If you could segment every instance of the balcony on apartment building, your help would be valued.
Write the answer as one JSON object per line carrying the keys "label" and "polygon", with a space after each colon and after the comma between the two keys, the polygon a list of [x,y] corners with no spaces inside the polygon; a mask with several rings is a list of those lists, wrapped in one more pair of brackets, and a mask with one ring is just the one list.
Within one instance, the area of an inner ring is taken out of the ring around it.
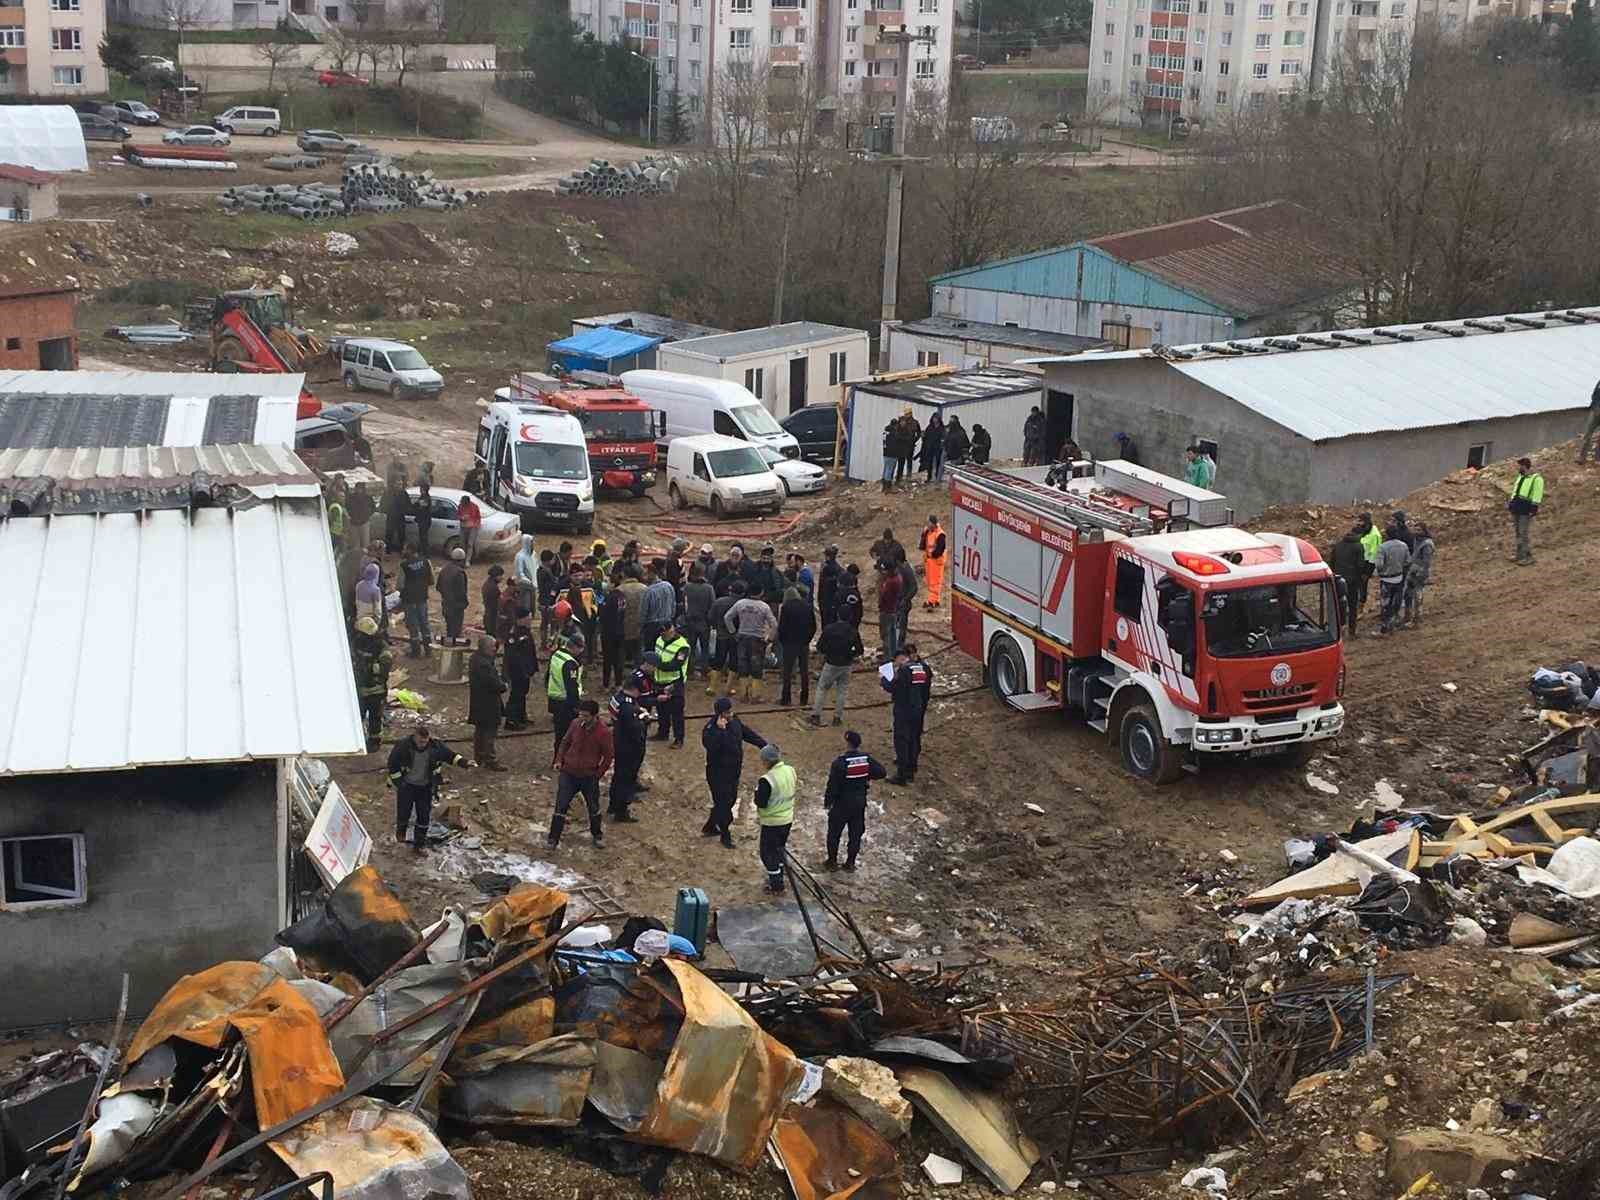
{"label": "balcony on apartment building", "polygon": [[775,4],[770,7],[769,19],[771,27],[784,28],[789,28],[801,25],[806,22],[806,14],[803,9],[795,7],[780,7]]}
{"label": "balcony on apartment building", "polygon": [[904,0],[878,0],[868,6],[864,14],[865,23],[869,25],[890,26],[901,26],[906,24],[906,14]]}
{"label": "balcony on apartment building", "polygon": [[773,46],[768,49],[768,63],[775,68],[799,65],[801,47],[793,45]]}
{"label": "balcony on apartment building", "polygon": [[897,78],[890,76],[882,76],[878,77],[869,77],[863,81],[863,90],[870,93],[894,93],[897,89]]}

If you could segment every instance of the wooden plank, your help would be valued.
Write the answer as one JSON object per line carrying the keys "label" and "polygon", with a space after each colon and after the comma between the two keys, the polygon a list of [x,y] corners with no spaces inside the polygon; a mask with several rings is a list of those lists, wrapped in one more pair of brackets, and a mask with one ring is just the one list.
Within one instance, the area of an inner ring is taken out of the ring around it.
{"label": "wooden plank", "polygon": [[1565,941],[1583,935],[1583,931],[1574,927],[1553,922],[1531,913],[1521,912],[1514,916],[1508,931],[1508,941],[1513,948],[1523,948],[1541,946]]}
{"label": "wooden plank", "polygon": [[[1334,854],[1312,866],[1257,891],[1240,902],[1244,907],[1272,906],[1286,899],[1328,896],[1358,895],[1361,890],[1362,865],[1346,855]],[[1420,836],[1415,829],[1404,829],[1353,843],[1387,860],[1402,852],[1408,869],[1418,861],[1421,851]]]}
{"label": "wooden plank", "polygon": [[1480,839],[1463,839],[1458,841],[1441,840],[1437,841],[1424,841],[1421,846],[1421,851],[1424,856],[1446,857],[1455,852],[1477,858],[1488,857],[1487,845]]}
{"label": "wooden plank", "polygon": [[[1535,809],[1551,815],[1588,809],[1600,808],[1600,794],[1587,793],[1582,795],[1544,801],[1537,804],[1523,806],[1494,818],[1475,828],[1484,832],[1493,832],[1522,820],[1530,819]],[[1458,822],[1464,818],[1457,818]]]}
{"label": "wooden plank", "polygon": [[1565,834],[1561,827],[1548,813],[1541,809],[1535,809],[1531,815],[1533,821],[1547,837],[1551,843],[1558,844],[1565,840]]}

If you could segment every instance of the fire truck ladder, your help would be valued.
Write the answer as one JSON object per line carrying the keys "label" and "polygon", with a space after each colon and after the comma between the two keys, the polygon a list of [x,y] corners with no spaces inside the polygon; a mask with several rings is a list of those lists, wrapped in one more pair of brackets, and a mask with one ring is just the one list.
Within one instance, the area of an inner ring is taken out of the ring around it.
{"label": "fire truck ladder", "polygon": [[1157,526],[1151,518],[1131,513],[1091,494],[1075,493],[1033,482],[987,466],[966,465],[952,469],[954,474],[968,476],[988,490],[1035,513],[1072,524],[1082,532],[1093,529],[1110,530],[1130,536],[1155,533]]}

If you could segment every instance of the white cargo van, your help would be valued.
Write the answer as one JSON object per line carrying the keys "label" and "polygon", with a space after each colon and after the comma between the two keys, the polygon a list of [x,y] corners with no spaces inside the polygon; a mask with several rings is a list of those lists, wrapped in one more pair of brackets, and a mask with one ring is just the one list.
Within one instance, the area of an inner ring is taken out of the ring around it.
{"label": "white cargo van", "polygon": [[407,343],[375,338],[349,338],[337,343],[344,386],[348,391],[371,390],[387,392],[394,398],[438,398],[443,388],[442,376],[428,364],[420,352]]}
{"label": "white cargo van", "polygon": [[799,444],[793,435],[786,432],[756,397],[735,382],[644,368],[621,373],[623,388],[664,414],[667,440],[685,436],[716,434],[770,447],[787,458],[799,457]]}
{"label": "white cargo van", "polygon": [[496,402],[487,405],[478,430],[474,457],[489,470],[492,502],[520,517],[524,531],[531,531],[539,522],[557,524],[585,532],[593,530],[594,494],[583,427],[575,416],[549,406],[509,401],[509,389],[498,389]]}
{"label": "white cargo van", "polygon": [[784,486],[755,446],[744,440],[713,434],[673,438],[668,445],[667,471],[669,496],[675,508],[694,506],[708,507],[719,519],[723,514],[761,510],[777,513],[783,506]]}

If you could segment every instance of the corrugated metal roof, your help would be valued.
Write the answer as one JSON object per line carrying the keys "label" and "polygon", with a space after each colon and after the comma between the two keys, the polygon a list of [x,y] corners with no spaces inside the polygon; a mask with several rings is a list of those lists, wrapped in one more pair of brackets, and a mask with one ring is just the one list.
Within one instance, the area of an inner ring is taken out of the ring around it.
{"label": "corrugated metal roof", "polygon": [[1104,352],[1029,360],[1069,368],[1137,360],[1158,360],[1311,441],[1586,408],[1595,379],[1600,377],[1600,307],[1551,313],[1533,313],[1191,345],[1152,350]]}
{"label": "corrugated metal roof", "polygon": [[986,367],[946,373],[921,379],[879,382],[862,382],[853,386],[860,391],[941,406],[1022,393],[1039,391],[1042,385],[1041,377],[1033,373],[996,367]]}
{"label": "corrugated metal roof", "polygon": [[614,327],[660,337],[666,341],[682,340],[721,334],[729,331],[714,327],[697,324],[651,313],[630,310],[616,313],[574,318],[574,325],[587,328]]}
{"label": "corrugated metal roof", "polygon": [[317,478],[292,451],[273,446],[227,445],[168,448],[155,446],[0,450],[0,515],[9,510],[14,515],[56,515],[143,510],[225,502],[249,493],[259,499],[293,498],[314,499],[321,495]]}
{"label": "corrugated metal roof", "polygon": [[899,328],[907,332],[935,337],[968,340],[1066,354],[1071,354],[1107,346],[1107,342],[1100,338],[978,322],[957,317],[936,315],[902,323]]}
{"label": "corrugated metal roof", "polygon": [[148,765],[359,753],[364,748],[327,525],[320,499],[286,496],[228,506],[165,509],[143,512],[16,517],[0,520],[0,560],[7,564],[0,591],[0,775],[111,769]]}
{"label": "corrugated metal roof", "polygon": [[248,443],[291,447],[303,374],[234,374],[97,371],[0,371],[0,448],[32,448],[149,445],[181,446]]}
{"label": "corrugated metal roof", "polygon": [[1304,211],[1285,201],[1274,202],[1112,235],[975,266],[933,277],[931,284],[1026,295],[1249,318],[1293,307],[1350,288],[1354,274],[1330,249]]}
{"label": "corrugated metal roof", "polygon": [[674,342],[674,350],[723,361],[751,354],[786,350],[837,338],[866,336],[865,331],[811,322],[801,321]]}

